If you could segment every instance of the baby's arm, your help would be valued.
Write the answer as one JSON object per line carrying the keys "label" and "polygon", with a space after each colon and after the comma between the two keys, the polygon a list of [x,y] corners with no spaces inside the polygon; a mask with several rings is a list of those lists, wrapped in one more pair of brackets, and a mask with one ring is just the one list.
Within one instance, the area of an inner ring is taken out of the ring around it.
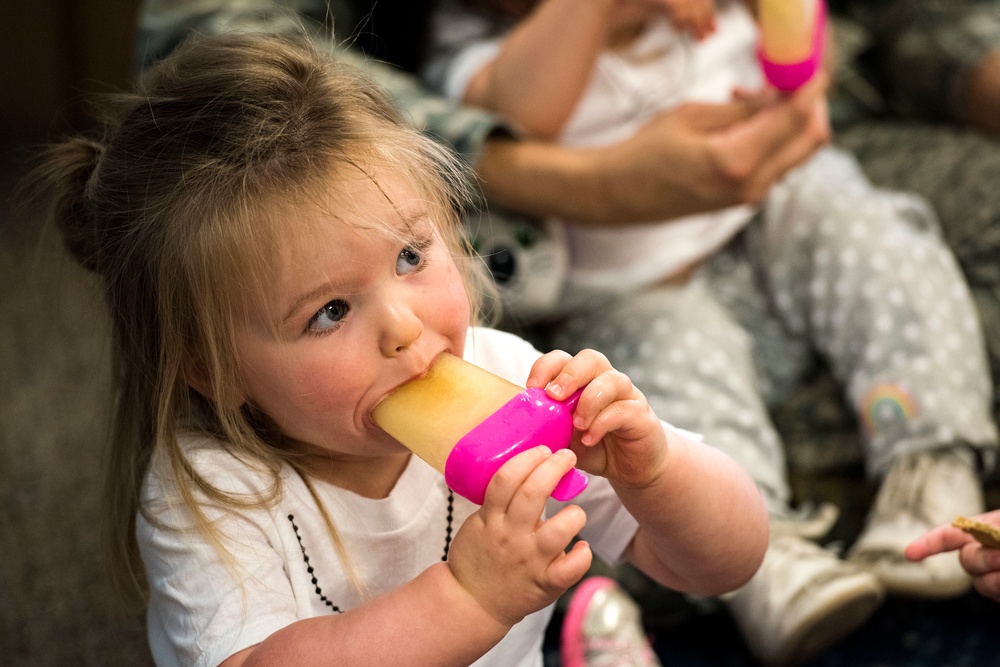
{"label": "baby's arm", "polygon": [[463,98],[463,102],[491,110],[506,118],[531,135],[541,138],[554,138],[569,118],[588,83],[597,58],[606,43],[612,15],[618,0],[544,0],[504,38],[499,55],[479,70],[470,80]]}
{"label": "baby's arm", "polygon": [[640,527],[625,555],[634,564],[662,584],[677,590],[706,595],[717,594],[739,587],[751,577],[763,559],[768,537],[768,517],[762,498],[749,476],[731,459],[715,449],[665,429],[642,395],[626,376],[614,370],[601,354],[586,350],[575,357],[559,352],[545,354],[534,367],[527,386],[544,387],[553,398],[564,399],[580,387],[585,387],[575,412],[575,424],[581,438],[573,445],[581,469],[606,477]]}
{"label": "baby's arm", "polygon": [[[984,596],[1000,602],[1000,549],[986,547],[971,535],[951,524],[944,524],[929,531],[912,542],[906,549],[905,554],[908,559],[918,561],[936,554],[958,550],[960,563],[972,578],[975,589]],[[1000,527],[1000,509],[975,517],[978,521]]]}
{"label": "baby's arm", "polygon": [[487,489],[484,505],[463,523],[452,544],[447,562],[436,563],[407,584],[342,614],[300,620],[282,628],[257,645],[234,655],[222,664],[228,667],[243,665],[382,665],[395,664],[467,666],[482,656],[506,635],[512,626],[528,615],[550,605],[585,574],[591,563],[590,547],[580,541],[567,552],[566,548],[586,522],[582,509],[569,505],[549,519],[542,519],[546,501],[558,481],[577,461],[569,449],[554,453],[541,446],[512,458],[497,472]]}

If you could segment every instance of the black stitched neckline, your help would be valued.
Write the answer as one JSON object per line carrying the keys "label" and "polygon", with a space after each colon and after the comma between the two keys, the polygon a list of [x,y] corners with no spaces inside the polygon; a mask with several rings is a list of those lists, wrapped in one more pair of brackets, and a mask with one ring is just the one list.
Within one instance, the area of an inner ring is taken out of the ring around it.
{"label": "black stitched neckline", "polygon": [[[311,581],[320,600],[335,613],[343,613],[342,609],[331,601],[323,592],[307,552],[293,514],[288,514],[287,518],[290,522],[299,545],[307,571],[311,577]],[[441,561],[446,561],[449,553],[453,530],[454,502],[454,492],[449,488],[447,511],[447,520],[444,546]]]}

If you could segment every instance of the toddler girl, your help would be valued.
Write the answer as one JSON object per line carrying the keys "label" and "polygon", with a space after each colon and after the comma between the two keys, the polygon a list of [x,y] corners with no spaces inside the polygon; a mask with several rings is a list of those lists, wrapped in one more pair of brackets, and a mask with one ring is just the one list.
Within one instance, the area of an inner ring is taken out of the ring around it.
{"label": "toddler girl", "polygon": [[[292,39],[246,35],[196,39],[153,71],[139,94],[118,96],[102,139],[72,138],[50,148],[28,184],[61,226],[73,255],[103,278],[114,331],[119,396],[107,498],[110,544],[122,579],[146,591],[151,651],[159,665],[307,664],[542,665],[540,646],[553,602],[588,570],[592,551],[612,562],[627,560],[667,586],[700,594],[720,593],[747,582],[762,559],[767,537],[767,515],[754,484],[729,458],[659,422],[641,393],[598,352],[541,354],[517,337],[476,326],[481,299],[475,266],[458,237],[458,207],[468,201],[463,175],[451,155],[404,124],[378,89],[329,55]],[[558,401],[581,389],[572,448],[553,453],[541,446],[510,459],[493,478],[481,507],[451,493],[442,476],[373,424],[369,413],[393,389],[425,372],[442,353],[459,355],[514,382],[541,388]],[[574,506],[547,500],[556,483],[575,463],[594,477]]]}

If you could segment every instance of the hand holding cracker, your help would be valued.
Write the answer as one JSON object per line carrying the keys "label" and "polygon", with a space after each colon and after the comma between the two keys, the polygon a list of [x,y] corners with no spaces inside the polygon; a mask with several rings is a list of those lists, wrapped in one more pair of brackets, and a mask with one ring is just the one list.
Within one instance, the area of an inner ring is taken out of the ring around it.
{"label": "hand holding cracker", "polygon": [[907,558],[916,561],[936,554],[957,550],[960,563],[972,578],[974,588],[983,596],[1000,602],[1000,509],[971,518],[959,517],[952,523],[936,527],[913,541],[905,551]]}
{"label": "hand holding cracker", "polygon": [[982,544],[986,547],[994,549],[1000,549],[1000,526],[996,526],[964,517],[959,515],[952,523],[952,525],[971,535]]}

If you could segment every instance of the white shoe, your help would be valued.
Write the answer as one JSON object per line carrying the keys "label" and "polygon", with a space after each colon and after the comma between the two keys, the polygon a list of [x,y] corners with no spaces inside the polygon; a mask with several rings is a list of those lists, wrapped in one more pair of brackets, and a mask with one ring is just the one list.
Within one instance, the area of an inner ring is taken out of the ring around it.
{"label": "white shoe", "polygon": [[800,664],[843,638],[867,621],[885,599],[884,590],[876,577],[840,559],[837,554],[797,535],[777,532],[772,538],[761,567],[751,580],[740,589],[723,597],[750,649],[764,665],[781,666]]}
{"label": "white shoe", "polygon": [[904,555],[904,549],[913,540],[935,526],[950,522],[958,515],[975,515],[984,511],[982,484],[974,468],[971,456],[957,450],[940,450],[905,456],[893,465],[882,484],[864,530],[850,551],[848,559],[876,575],[891,594],[931,598],[959,597],[970,589],[971,579],[961,567],[956,553],[939,554],[918,562],[909,562]]}

